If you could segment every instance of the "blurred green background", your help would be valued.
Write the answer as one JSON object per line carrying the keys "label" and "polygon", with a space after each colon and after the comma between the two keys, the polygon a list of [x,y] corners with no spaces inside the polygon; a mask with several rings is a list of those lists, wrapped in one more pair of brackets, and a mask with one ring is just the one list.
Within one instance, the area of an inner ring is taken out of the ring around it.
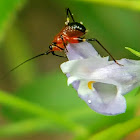
{"label": "blurred green background", "polygon": [[[76,91],[71,86],[67,88],[67,79],[60,69],[60,64],[68,59],[47,55],[36,59],[25,64],[8,75],[5,79],[0,82],[0,135],[0,140],[40,140],[69,140],[73,139],[78,140],[86,139],[103,140],[109,140],[107,139],[117,140],[121,139],[128,140],[140,140],[140,135],[139,131],[140,125],[140,120],[139,115],[140,107],[139,105],[140,95],[135,95],[138,91],[138,89],[133,90],[130,94],[125,95],[127,102],[127,108],[126,113],[115,116],[103,116],[91,110],[85,103],[85,102],[78,98]],[[88,0],[66,1],[62,0],[58,1],[44,0],[36,1],[38,0],[0,0],[0,75],[1,77],[8,71],[25,60],[48,50],[48,47],[56,34],[64,27],[64,23],[66,20],[65,8],[70,8],[75,18],[79,23],[81,20],[89,31],[86,36],[86,38],[97,38],[111,53],[116,59],[126,58],[135,59],[140,59],[127,51],[124,47],[130,47],[136,50],[140,51],[140,4],[139,0],[135,1],[125,0],[116,2],[114,1],[106,1]],[[108,56],[95,42],[91,43],[102,56]]]}

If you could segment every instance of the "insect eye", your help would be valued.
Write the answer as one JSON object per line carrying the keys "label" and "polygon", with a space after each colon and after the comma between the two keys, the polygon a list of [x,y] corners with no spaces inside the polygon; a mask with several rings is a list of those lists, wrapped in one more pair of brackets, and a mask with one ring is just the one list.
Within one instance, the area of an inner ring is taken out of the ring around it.
{"label": "insect eye", "polygon": [[49,49],[52,50],[52,45],[51,46],[50,44]]}

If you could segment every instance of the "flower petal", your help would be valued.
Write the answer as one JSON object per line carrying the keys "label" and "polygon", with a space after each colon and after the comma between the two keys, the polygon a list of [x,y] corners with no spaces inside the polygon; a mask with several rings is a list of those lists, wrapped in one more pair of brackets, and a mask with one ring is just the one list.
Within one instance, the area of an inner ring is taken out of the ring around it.
{"label": "flower petal", "polygon": [[104,58],[100,57],[91,44],[90,44],[86,42],[82,42],[84,43],[72,44],[68,44],[67,48],[68,50],[67,55],[70,61],[61,64],[61,68],[63,72],[63,73],[67,74],[68,78],[68,84],[72,84],[73,86],[78,92],[79,97],[83,99],[89,106],[92,109],[99,113],[106,115],[114,115],[119,114],[125,112],[126,108],[126,103],[125,99],[122,95],[127,93],[133,89],[134,88],[140,85],[140,61],[125,59],[118,60],[119,63],[123,65],[124,66],[120,66],[118,65],[113,61],[108,61],[108,57]]}
{"label": "flower petal", "polygon": [[80,81],[80,84],[78,89],[78,93],[79,97],[83,99],[88,105],[89,107],[99,113],[106,115],[116,115],[125,112],[126,108],[126,103],[125,98],[121,95],[117,93],[117,89],[116,86],[108,84],[98,83],[94,83],[93,86],[93,90],[89,89],[87,85],[88,85],[88,82],[86,81]]}
{"label": "flower petal", "polygon": [[67,51],[67,56],[69,60],[79,59],[83,59],[88,58],[94,56],[99,56],[98,52],[97,52],[91,44],[87,42],[82,42],[80,43],[72,44],[68,44],[67,47],[68,53]]}
{"label": "flower petal", "polygon": [[[74,89],[75,88],[77,90],[78,90],[80,81],[75,80],[71,82],[67,81],[68,87],[71,83]],[[68,78],[69,80],[70,75],[68,72],[66,75]]]}
{"label": "flower petal", "polygon": [[62,63],[60,66],[64,74],[65,73],[69,73],[77,75],[79,73],[85,73],[87,74],[93,72],[93,69],[101,68],[106,66],[111,63],[115,63],[110,61],[109,60],[108,62],[107,57],[103,58],[97,56],[93,56],[92,58],[87,59],[73,60]]}
{"label": "flower petal", "polygon": [[[61,68],[64,73],[67,72],[76,80],[81,80],[85,79],[89,81],[93,81],[111,84],[118,86],[118,89],[121,94],[125,94],[132,90],[134,88],[140,85],[140,61],[131,60],[127,59],[122,59],[118,61],[119,63],[123,65],[124,66],[120,66],[115,63],[112,61],[107,61],[103,58],[100,58],[95,56],[93,57],[88,59],[76,60],[66,62],[62,64],[61,63]],[[69,70],[65,71],[65,69],[66,68]]]}
{"label": "flower petal", "polygon": [[76,81],[78,81],[78,77],[70,76],[67,81],[67,85],[69,86],[71,84]]}

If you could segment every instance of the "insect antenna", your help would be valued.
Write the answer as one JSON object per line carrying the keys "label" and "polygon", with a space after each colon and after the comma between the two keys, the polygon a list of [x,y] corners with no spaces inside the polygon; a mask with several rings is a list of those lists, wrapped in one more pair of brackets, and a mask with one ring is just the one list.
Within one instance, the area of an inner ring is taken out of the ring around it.
{"label": "insect antenna", "polygon": [[47,52],[40,54],[28,59],[25,61],[21,63],[9,71],[2,77],[1,76],[0,81],[6,78],[12,71],[16,70],[16,69],[24,64],[29,61],[44,55],[47,55],[52,52],[50,51],[52,50],[48,50]]}

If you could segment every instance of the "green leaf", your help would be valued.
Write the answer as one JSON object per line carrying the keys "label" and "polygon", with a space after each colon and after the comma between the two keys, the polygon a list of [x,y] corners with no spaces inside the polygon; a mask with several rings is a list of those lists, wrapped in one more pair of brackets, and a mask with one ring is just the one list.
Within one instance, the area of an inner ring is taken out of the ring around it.
{"label": "green leaf", "polygon": [[24,120],[20,122],[13,123],[5,125],[5,126],[0,127],[0,137],[4,137],[19,136],[31,133],[33,133],[48,129],[50,130],[52,125],[53,124],[51,124],[46,120],[39,118],[35,119],[32,119]]}
{"label": "green leaf", "polygon": [[129,50],[129,51],[139,57],[140,57],[140,52],[137,51],[131,48],[127,47],[124,48],[128,50]]}
{"label": "green leaf", "polygon": [[117,124],[107,129],[96,134],[89,139],[90,140],[107,140],[111,138],[113,140],[119,140],[123,138],[129,134],[130,133],[140,128],[140,117],[136,117],[132,119],[123,123]]}
{"label": "green leaf", "polygon": [[13,21],[15,18],[17,11],[19,11],[25,3],[27,1],[25,0],[0,0],[0,41],[1,41],[6,33],[7,29],[11,26]]}
{"label": "green leaf", "polygon": [[4,92],[0,91],[0,104],[6,106],[10,107],[11,109],[12,107],[16,110],[17,109],[23,111],[21,112],[25,112],[36,116],[41,118],[45,119],[50,122],[58,125],[61,126],[67,130],[68,130],[74,133],[75,134],[79,134],[79,132],[83,132],[81,133],[86,134],[87,132],[85,128],[77,124],[66,118],[55,112],[48,109],[46,109],[42,107],[39,105],[37,105],[33,103],[27,101],[11,95]]}
{"label": "green leaf", "polygon": [[111,6],[116,7],[129,9],[133,10],[140,11],[140,1],[135,1],[121,0],[113,1],[115,0],[79,0],[82,1],[93,3],[96,3],[97,4]]}

